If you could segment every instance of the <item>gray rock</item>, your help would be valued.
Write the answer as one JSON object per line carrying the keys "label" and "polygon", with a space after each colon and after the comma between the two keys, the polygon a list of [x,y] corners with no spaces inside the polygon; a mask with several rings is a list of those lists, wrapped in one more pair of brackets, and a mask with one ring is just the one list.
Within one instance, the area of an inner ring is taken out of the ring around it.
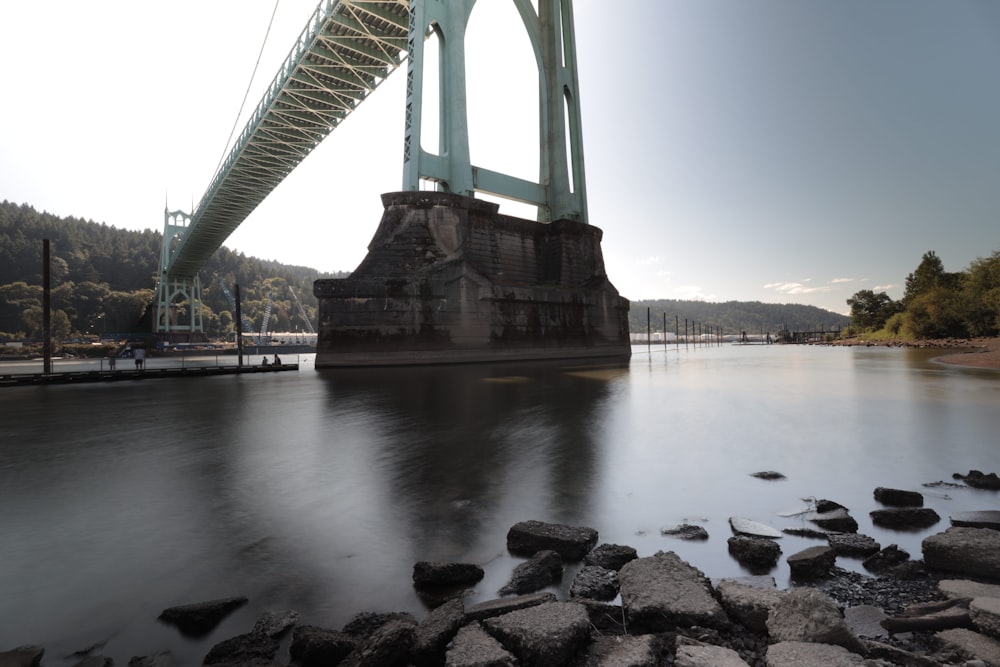
{"label": "gray rock", "polygon": [[864,645],[848,626],[835,602],[825,594],[813,588],[797,588],[788,592],[777,601],[767,620],[767,628],[772,641],[779,642],[793,641],[832,644],[843,647],[853,653],[863,653]]}
{"label": "gray rock", "polygon": [[732,530],[735,535],[742,535],[754,537],[773,538],[780,538],[783,533],[773,527],[753,520],[740,517],[730,517],[729,522]]}
{"label": "gray rock", "polygon": [[857,532],[858,525],[855,519],[851,517],[847,509],[842,507],[835,507],[825,511],[819,511],[808,514],[806,518],[817,525],[827,530],[840,532],[851,533]]}
{"label": "gray rock", "polygon": [[859,665],[865,665],[865,660],[859,655],[852,653],[840,646],[821,643],[810,643],[795,641],[783,641],[768,647],[765,659],[766,667],[800,667],[811,666],[834,667],[853,667]]}
{"label": "gray rock", "polygon": [[882,527],[897,529],[918,529],[930,527],[940,521],[940,516],[932,508],[916,507],[897,507],[870,511],[870,516],[874,525]]}
{"label": "gray rock", "polygon": [[509,529],[507,536],[507,549],[514,555],[530,556],[540,551],[547,550],[557,551],[566,561],[578,561],[584,558],[597,542],[598,534],[596,530],[586,527],[576,527],[532,520],[517,523]]}
{"label": "gray rock", "polygon": [[203,660],[203,665],[214,665],[220,667],[231,667],[252,666],[266,667],[272,664],[272,660],[279,649],[279,641],[263,633],[248,633],[233,637],[218,643],[213,646]]}
{"label": "gray rock", "polygon": [[945,650],[950,649],[966,657],[970,656],[984,662],[990,667],[1000,665],[1000,642],[984,635],[964,628],[953,628],[934,633],[935,639],[944,646]]}
{"label": "gray rock", "polygon": [[952,515],[950,518],[952,526],[983,528],[990,528],[996,530],[1000,530],[1000,510],[979,510],[981,511],[958,512]]}
{"label": "gray rock", "polygon": [[293,610],[289,610],[282,612],[263,611],[258,618],[252,630],[252,633],[258,633],[277,638],[283,635],[296,625],[299,618],[299,613]]}
{"label": "gray rock", "polygon": [[966,476],[954,475],[954,477],[963,479],[969,487],[981,489],[1000,490],[1000,477],[994,472],[985,474],[978,470],[972,469]]}
{"label": "gray rock", "polygon": [[777,542],[770,539],[753,537],[742,535],[734,535],[728,539],[728,551],[736,560],[756,574],[761,574],[767,572],[775,566],[781,554],[781,549]]}
{"label": "gray rock", "polygon": [[870,605],[859,605],[844,609],[844,619],[849,628],[858,636],[871,639],[888,638],[888,633],[881,623],[884,619],[888,618],[887,614],[880,608]]}
{"label": "gray rock", "polygon": [[599,566],[611,570],[618,571],[626,563],[637,558],[637,551],[632,547],[623,545],[609,544],[605,543],[598,546],[588,553],[584,558],[584,564],[588,565]]}
{"label": "gray rock", "polygon": [[173,625],[184,635],[195,637],[204,636],[210,632],[227,616],[235,610],[248,602],[246,597],[238,596],[167,608],[161,612],[159,618],[162,622]]}
{"label": "gray rock", "polygon": [[766,630],[766,622],[770,611],[784,593],[776,589],[772,578],[770,588],[763,588],[746,584],[738,580],[724,579],[717,584],[716,591],[723,606],[729,617],[740,622],[754,631],[761,632]]}
{"label": "gray rock", "polygon": [[358,643],[358,639],[345,633],[308,625],[295,627],[289,651],[290,657],[299,667],[321,667],[338,664],[352,652]]}
{"label": "gray rock", "polygon": [[786,560],[789,565],[791,573],[793,579],[806,580],[821,578],[828,576],[837,559],[833,548],[821,546],[814,546],[803,550],[789,556]]}
{"label": "gray rock", "polygon": [[909,553],[901,549],[897,545],[893,544],[862,560],[862,564],[865,569],[875,573],[884,573],[907,561],[910,557]]}
{"label": "gray rock", "polygon": [[771,470],[769,471],[762,471],[756,472],[751,474],[751,476],[757,478],[771,481],[776,480],[781,480],[786,479],[785,475],[781,473],[776,471]]}
{"label": "gray rock", "polygon": [[40,646],[30,645],[25,645],[12,650],[0,652],[0,666],[5,667],[38,667],[41,663],[42,658],[44,654],[44,648]]}
{"label": "gray rock", "polygon": [[409,664],[410,652],[415,640],[415,624],[406,620],[392,620],[379,627],[374,633],[360,644],[340,663],[341,667],[366,667],[374,665],[381,667],[404,667]]}
{"label": "gray rock", "polygon": [[542,592],[513,597],[508,597],[481,602],[466,608],[466,618],[471,621],[482,620],[534,606],[556,601],[556,596],[550,592]]}
{"label": "gray rock", "polygon": [[927,567],[948,571],[1000,580],[1000,531],[983,528],[952,527],[943,532],[925,538],[922,543],[924,561]]}
{"label": "gray rock", "polygon": [[747,667],[747,663],[741,658],[737,652],[725,647],[706,644],[678,635],[674,663],[676,667]]}
{"label": "gray rock", "polygon": [[597,600],[612,600],[617,596],[619,589],[619,580],[617,571],[597,566],[584,566],[576,574],[570,588],[570,596],[575,597],[582,597]]}
{"label": "gray rock", "polygon": [[536,553],[527,561],[516,566],[508,583],[499,590],[499,595],[525,594],[537,591],[560,580],[563,572],[563,559],[555,550],[544,550]]}
{"label": "gray rock", "polygon": [[[95,655],[93,656],[88,656],[73,665],[73,667],[114,667],[114,662],[113,658],[101,655]],[[4,666],[6,664],[0,658],[0,666]]]}
{"label": "gray rock", "polygon": [[655,635],[624,635],[622,636],[598,636],[591,642],[582,667],[656,667],[660,666],[661,639]]}
{"label": "gray rock", "polygon": [[622,606],[581,597],[572,598],[572,602],[583,607],[588,615],[593,630],[610,635],[618,635],[627,634],[628,629],[625,619],[625,615]]}
{"label": "gray rock", "polygon": [[1000,639],[1000,598],[977,598],[972,600],[969,607],[969,614],[972,621],[976,628],[982,633],[996,639]]}
{"label": "gray rock", "polygon": [[516,611],[484,621],[483,627],[517,657],[522,664],[540,667],[561,667],[570,663],[573,658],[581,653],[588,640],[590,625],[588,617],[582,606],[572,603],[553,602]]}
{"label": "gray rock", "polygon": [[464,604],[460,598],[455,598],[434,609],[419,624],[416,629],[412,651],[413,662],[418,665],[433,664],[438,664],[440,657],[444,655],[448,644],[455,636],[465,620]]}
{"label": "gray rock", "polygon": [[885,505],[900,507],[922,507],[924,503],[924,499],[922,494],[918,492],[912,491],[879,487],[874,490],[874,496],[875,500]]}
{"label": "gray rock", "polygon": [[829,534],[826,538],[830,547],[833,549],[836,555],[841,556],[866,557],[878,552],[881,548],[880,544],[873,538],[866,535],[855,533],[837,533],[833,534]]}
{"label": "gray rock", "polygon": [[[872,667],[886,665],[899,665],[907,667],[941,667],[940,662],[931,658],[904,650],[898,647],[873,640],[865,640],[867,664],[872,664]],[[882,661],[881,663],[872,661]]]}
{"label": "gray rock", "polygon": [[964,598],[993,597],[1000,598],[1000,584],[988,584],[976,582],[965,579],[943,579],[938,582],[938,589],[948,598]]}
{"label": "gray rock", "polygon": [[412,578],[415,586],[438,586],[442,587],[461,586],[472,586],[481,580],[484,576],[484,571],[479,565],[464,563],[446,563],[426,561],[419,561],[414,566]]}
{"label": "gray rock", "polygon": [[135,656],[131,658],[128,663],[128,667],[172,667],[176,664],[170,652],[163,652],[150,656]]}
{"label": "gray rock", "polygon": [[686,540],[707,540],[709,537],[707,530],[701,526],[689,524],[680,524],[671,528],[664,528],[660,531],[662,535],[675,537]]}
{"label": "gray rock", "polygon": [[495,639],[483,630],[480,624],[476,622],[461,628],[446,652],[445,667],[514,667],[518,664],[516,658]]}
{"label": "gray rock", "polygon": [[655,556],[637,559],[625,565],[619,573],[622,605],[627,617],[630,630],[642,628],[650,632],[664,631],[679,626],[701,625],[711,627],[725,626],[728,620],[719,602],[713,597],[710,584],[701,571],[684,561],[674,552],[658,552]]}
{"label": "gray rock", "polygon": [[363,612],[355,615],[342,629],[344,633],[359,639],[367,639],[383,626],[392,621],[402,621],[413,625],[417,625],[417,619],[411,614],[404,612],[379,613],[373,612]]}

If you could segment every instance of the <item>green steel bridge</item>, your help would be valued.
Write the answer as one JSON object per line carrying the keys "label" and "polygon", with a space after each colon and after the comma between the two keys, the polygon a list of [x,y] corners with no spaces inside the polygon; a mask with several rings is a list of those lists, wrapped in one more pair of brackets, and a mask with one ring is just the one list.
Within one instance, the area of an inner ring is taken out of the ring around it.
{"label": "green steel bridge", "polygon": [[[538,206],[540,223],[560,219],[587,220],[571,0],[539,0],[537,13],[529,0],[512,0],[524,24],[538,64],[540,110],[539,181],[531,182],[470,164],[466,115],[464,33],[476,0],[321,0],[193,212],[166,210],[154,323],[156,333],[189,335],[202,332],[200,268],[246,218],[334,129],[407,59],[408,73],[405,118],[403,190],[418,190],[422,182],[432,182],[437,189],[473,196],[477,192],[487,192]],[[442,130],[437,154],[419,146],[424,78],[423,57],[425,40],[439,37],[439,125]],[[187,301],[188,322],[176,322],[176,304]]]}

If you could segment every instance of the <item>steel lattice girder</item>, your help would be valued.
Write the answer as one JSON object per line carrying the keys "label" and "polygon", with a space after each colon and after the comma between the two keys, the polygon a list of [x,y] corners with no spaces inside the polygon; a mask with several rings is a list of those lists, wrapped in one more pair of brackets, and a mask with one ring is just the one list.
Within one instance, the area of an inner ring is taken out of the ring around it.
{"label": "steel lattice girder", "polygon": [[167,274],[192,277],[225,240],[303,159],[345,119],[386,77],[398,68],[407,51],[409,0],[324,0],[311,18],[194,212],[189,229],[171,255]]}

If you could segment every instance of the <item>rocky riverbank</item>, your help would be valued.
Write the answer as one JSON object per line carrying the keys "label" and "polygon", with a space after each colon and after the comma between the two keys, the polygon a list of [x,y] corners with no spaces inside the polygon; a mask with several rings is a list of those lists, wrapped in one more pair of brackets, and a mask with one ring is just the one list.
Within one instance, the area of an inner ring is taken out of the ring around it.
{"label": "rocky riverbank", "polygon": [[[412,585],[431,610],[422,620],[406,613],[361,613],[340,630],[303,624],[295,611],[266,612],[248,632],[214,645],[201,664],[222,666],[341,665],[484,667],[508,665],[570,666],[625,665],[637,667],[671,665],[687,667],[890,665],[1000,665],[1000,511],[986,510],[952,517],[952,527],[922,540],[922,559],[916,560],[892,545],[884,548],[857,530],[857,523],[845,507],[829,501],[817,501],[805,517],[818,544],[786,557],[794,585],[779,591],[771,574],[781,555],[775,528],[733,516],[729,553],[757,575],[714,581],[670,550],[641,558],[630,545],[600,544],[597,530],[528,520],[512,526],[507,536],[507,551],[523,558],[494,600],[467,605],[467,595],[485,575],[477,564],[420,562],[414,565]],[[229,598],[165,609],[159,619],[186,636],[205,636],[247,599]],[[883,508],[871,513],[873,522],[900,527],[925,525],[930,515],[919,492],[879,488],[873,494]],[[2,667],[44,665],[44,647],[26,646],[0,653]],[[172,667],[180,664],[168,652],[132,657],[129,667]],[[956,477],[973,487],[992,490],[1000,486],[997,475],[972,471]],[[96,647],[79,652],[77,667],[107,667],[114,663]],[[545,589],[559,580],[570,563],[576,571],[566,600]],[[838,568],[839,556],[862,558],[867,575]],[[704,539],[704,535],[681,526],[663,531],[680,539]],[[779,472],[756,473],[764,479],[780,478]]]}
{"label": "rocky riverbank", "polygon": [[860,338],[849,338],[821,343],[821,345],[906,348],[941,350],[942,354],[936,361],[953,365],[1000,370],[1000,338],[979,337],[970,339],[958,338],[916,340],[900,339],[872,340]]}

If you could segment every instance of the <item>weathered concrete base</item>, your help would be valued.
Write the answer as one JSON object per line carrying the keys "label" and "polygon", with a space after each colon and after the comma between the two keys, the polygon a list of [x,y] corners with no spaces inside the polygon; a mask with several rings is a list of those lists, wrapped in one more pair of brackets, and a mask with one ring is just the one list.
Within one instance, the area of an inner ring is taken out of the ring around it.
{"label": "weathered concrete base", "polygon": [[628,303],[607,279],[601,249],[601,229],[566,219],[547,224],[499,215],[496,203],[440,192],[399,192],[382,195],[385,211],[366,258],[348,279],[316,280],[313,291],[319,301],[319,334],[316,368],[570,359],[626,359],[631,355],[628,333]]}

